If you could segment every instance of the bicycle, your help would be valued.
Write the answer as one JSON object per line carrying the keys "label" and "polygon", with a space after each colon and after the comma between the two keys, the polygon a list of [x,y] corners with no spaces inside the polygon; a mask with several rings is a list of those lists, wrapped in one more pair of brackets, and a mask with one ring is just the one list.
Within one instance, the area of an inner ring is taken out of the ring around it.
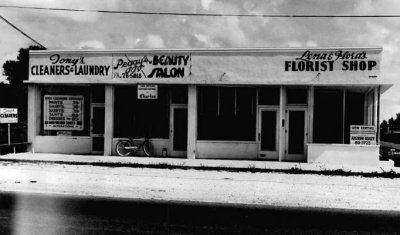
{"label": "bicycle", "polygon": [[131,137],[129,140],[119,140],[116,146],[116,151],[119,156],[127,156],[131,154],[133,154],[132,155],[138,151],[142,150],[146,156],[152,156],[154,148],[150,142],[147,138],[143,139],[145,140],[138,145],[134,145],[134,141]]}

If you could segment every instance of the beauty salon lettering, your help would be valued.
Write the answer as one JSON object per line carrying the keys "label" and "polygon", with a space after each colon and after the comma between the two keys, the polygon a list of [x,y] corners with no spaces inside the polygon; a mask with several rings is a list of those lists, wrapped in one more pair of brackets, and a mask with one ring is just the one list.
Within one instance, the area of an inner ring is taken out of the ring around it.
{"label": "beauty salon lettering", "polygon": [[86,58],[83,56],[69,57],[58,54],[54,54],[49,56],[49,63],[37,65],[32,65],[30,68],[30,76],[57,76],[61,75],[70,76],[108,76],[111,72],[111,65],[92,64],[86,62]]}
{"label": "beauty salon lettering", "polygon": [[113,62],[113,78],[117,79],[122,78],[138,79],[155,78],[183,78],[189,75],[190,71],[190,55],[164,55],[142,56],[133,56],[125,54],[124,56],[114,57]]}
{"label": "beauty salon lettering", "polygon": [[284,70],[287,72],[300,72],[307,71],[326,72],[339,70],[344,71],[369,71],[377,69],[377,64],[378,64],[376,60],[369,59],[367,54],[365,51],[357,52],[353,52],[340,50],[329,52],[318,52],[307,50],[302,55],[298,57],[293,60],[288,61],[284,61]]}

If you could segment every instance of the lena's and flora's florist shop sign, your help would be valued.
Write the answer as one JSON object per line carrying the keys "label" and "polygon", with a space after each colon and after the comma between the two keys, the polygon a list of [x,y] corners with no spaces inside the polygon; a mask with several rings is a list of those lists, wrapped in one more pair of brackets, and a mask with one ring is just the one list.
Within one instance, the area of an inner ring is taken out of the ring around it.
{"label": "lena's and flora's florist shop sign", "polygon": [[75,130],[80,131],[84,128],[83,124],[83,120],[84,96],[66,95],[44,95],[44,130]]}
{"label": "lena's and flora's florist shop sign", "polygon": [[111,51],[30,51],[30,59],[29,82],[76,83],[130,83],[134,84],[147,83],[220,84],[258,84],[263,85],[274,84],[283,85],[288,84],[315,85],[378,84],[382,48],[347,48],[301,49],[297,48],[281,49],[270,49],[238,49],[170,50],[145,50]]}
{"label": "lena's and flora's florist shop sign", "polygon": [[336,70],[347,71],[369,71],[376,70],[378,62],[374,58],[370,59],[367,55],[366,51],[362,51],[352,52],[340,50],[328,52],[313,52],[309,50],[305,50],[302,55],[290,61],[285,61],[285,71],[290,71],[299,72],[306,71],[327,72]]}

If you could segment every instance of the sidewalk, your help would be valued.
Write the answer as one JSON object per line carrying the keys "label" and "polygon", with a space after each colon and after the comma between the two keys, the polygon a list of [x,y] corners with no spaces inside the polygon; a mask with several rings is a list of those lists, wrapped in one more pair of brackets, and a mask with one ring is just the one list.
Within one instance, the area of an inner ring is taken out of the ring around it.
{"label": "sidewalk", "polygon": [[392,161],[381,161],[379,167],[368,167],[340,165],[334,165],[307,163],[264,161],[234,160],[189,159],[181,158],[165,158],[133,157],[102,156],[88,155],[74,155],[60,154],[38,153],[19,153],[0,156],[0,161],[25,162],[37,162],[63,164],[76,165],[91,165],[100,166],[123,167],[136,167],[166,169],[187,169],[210,170],[257,172],[285,172],[292,173],[299,172],[304,173],[346,175],[346,174],[357,175],[364,175],[373,174],[377,176],[384,173],[400,174],[400,168],[394,167]]}
{"label": "sidewalk", "polygon": [[[19,154],[2,156],[0,163],[0,192],[50,194],[113,198],[136,200],[152,200],[171,201],[189,203],[202,203],[238,205],[315,208],[320,208],[393,211],[400,214],[400,178],[364,177],[358,175],[324,175],[294,170],[285,173],[284,169],[290,169],[295,166],[309,169],[313,167],[317,170],[315,165],[305,164],[268,162],[196,160],[124,158],[107,157],[117,163],[113,165],[93,165],[97,163],[109,164],[105,157],[95,156],[78,156],[60,155]],[[240,165],[251,171],[232,171],[230,167],[225,170],[203,170],[204,165],[220,167],[223,163],[226,168],[231,164],[236,166]],[[253,171],[257,167],[268,167],[277,171],[261,172]],[[68,164],[59,164],[50,161],[59,159],[58,163],[63,163],[66,157],[70,157]],[[161,164],[163,168],[149,167],[158,165],[149,165],[143,168],[143,164],[157,164]],[[203,167],[203,168],[178,168],[187,165]],[[167,164],[175,164],[177,168],[167,168]],[[31,162],[18,162],[30,158]],[[38,159],[46,160],[37,163]]]}

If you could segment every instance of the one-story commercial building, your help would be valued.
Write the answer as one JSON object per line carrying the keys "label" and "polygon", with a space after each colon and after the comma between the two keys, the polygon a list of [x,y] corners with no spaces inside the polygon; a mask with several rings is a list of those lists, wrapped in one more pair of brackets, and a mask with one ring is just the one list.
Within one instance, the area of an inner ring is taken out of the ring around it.
{"label": "one-story commercial building", "polygon": [[382,48],[242,48],[238,49],[201,49],[173,50],[165,49],[133,50],[53,51],[30,51],[28,90],[28,140],[35,152],[116,155],[115,146],[119,140],[127,138],[149,138],[154,147],[155,156],[167,155],[173,157],[208,159],[234,159],[312,162],[361,165],[379,165],[379,113],[380,95],[391,86],[383,82],[380,73]]}

